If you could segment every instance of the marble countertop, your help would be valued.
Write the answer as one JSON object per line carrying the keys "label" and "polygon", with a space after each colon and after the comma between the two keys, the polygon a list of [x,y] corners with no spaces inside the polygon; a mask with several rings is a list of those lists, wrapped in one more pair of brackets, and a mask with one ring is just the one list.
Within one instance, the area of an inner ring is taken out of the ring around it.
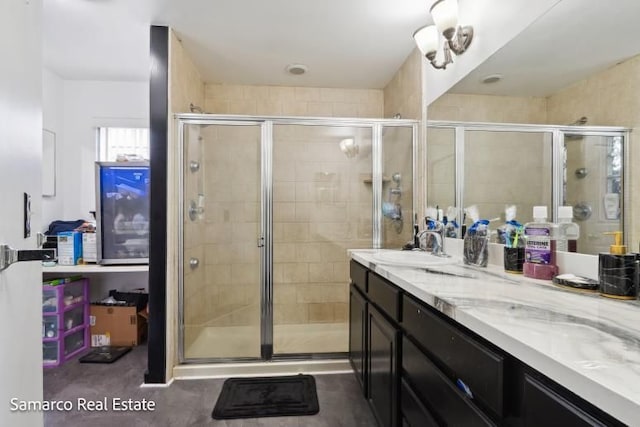
{"label": "marble countertop", "polygon": [[582,292],[562,289],[546,281],[535,280],[509,274],[497,267],[477,268],[460,264],[437,266],[428,269],[397,265],[382,258],[392,250],[350,250],[352,258],[476,333],[621,421],[630,425],[640,424],[640,304],[636,301],[620,301]]}

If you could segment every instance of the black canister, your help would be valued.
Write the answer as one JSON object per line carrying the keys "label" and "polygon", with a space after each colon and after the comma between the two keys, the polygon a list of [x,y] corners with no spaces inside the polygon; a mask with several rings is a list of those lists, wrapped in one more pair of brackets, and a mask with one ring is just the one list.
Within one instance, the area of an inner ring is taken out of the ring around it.
{"label": "black canister", "polygon": [[506,272],[519,274],[523,274],[523,268],[525,257],[525,247],[508,247],[504,246],[504,268]]}
{"label": "black canister", "polygon": [[599,273],[600,292],[603,296],[608,297],[622,299],[637,299],[638,295],[639,278],[638,265],[638,254],[625,254],[619,255],[613,254],[599,253]]}

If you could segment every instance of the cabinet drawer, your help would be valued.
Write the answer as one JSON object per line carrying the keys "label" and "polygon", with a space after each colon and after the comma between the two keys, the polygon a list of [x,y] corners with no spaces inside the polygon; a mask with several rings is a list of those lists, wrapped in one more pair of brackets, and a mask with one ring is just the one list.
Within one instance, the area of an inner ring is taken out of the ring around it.
{"label": "cabinet drawer", "polygon": [[367,282],[367,269],[356,261],[352,260],[350,262],[350,274],[351,282],[358,287],[358,288],[362,293],[366,294],[368,289]]}
{"label": "cabinet drawer", "polygon": [[429,412],[420,401],[419,399],[411,389],[406,380],[402,379],[401,384],[401,416],[402,414],[403,427],[437,427],[438,424]]}
{"label": "cabinet drawer", "polygon": [[523,402],[524,406],[524,426],[532,426],[551,425],[579,427],[582,426],[603,426],[605,425],[589,415],[571,403],[537,380],[525,374]]}
{"label": "cabinet drawer", "polygon": [[459,390],[452,383],[406,336],[403,340],[402,363],[403,373],[409,381],[425,404],[434,411],[441,424],[453,426],[491,426],[495,424],[487,417]]}
{"label": "cabinet drawer", "polygon": [[439,317],[428,308],[414,300],[405,296],[403,302],[402,324],[407,334],[411,336],[420,343],[438,365],[453,379],[460,379],[469,387],[475,399],[493,411],[500,418],[503,414],[504,360],[503,356],[491,350],[476,340]]}
{"label": "cabinet drawer", "polygon": [[390,317],[396,321],[399,321],[400,317],[399,309],[400,303],[400,298],[401,294],[398,288],[376,274],[370,273],[368,283],[368,296],[371,302],[375,304],[379,307]]}

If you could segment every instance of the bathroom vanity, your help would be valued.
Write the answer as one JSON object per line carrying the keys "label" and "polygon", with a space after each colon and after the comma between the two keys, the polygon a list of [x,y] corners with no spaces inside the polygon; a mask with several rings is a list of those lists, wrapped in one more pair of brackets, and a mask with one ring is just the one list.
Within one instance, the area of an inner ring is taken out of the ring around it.
{"label": "bathroom vanity", "polygon": [[408,264],[380,262],[382,250],[352,250],[350,270],[350,358],[353,368],[380,426],[494,425],[543,426],[637,425],[640,421],[640,305],[636,302],[622,302],[560,289],[548,283],[509,275],[494,267],[482,269],[458,265],[417,268]]}

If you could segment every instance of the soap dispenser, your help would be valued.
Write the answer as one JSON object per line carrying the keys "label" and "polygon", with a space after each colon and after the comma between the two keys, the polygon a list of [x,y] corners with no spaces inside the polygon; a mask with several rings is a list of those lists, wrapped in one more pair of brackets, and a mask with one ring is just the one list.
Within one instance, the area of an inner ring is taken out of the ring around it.
{"label": "soap dispenser", "polygon": [[637,272],[638,266],[636,254],[627,254],[627,247],[622,244],[622,231],[603,233],[614,236],[615,242],[610,248],[610,253],[599,253],[599,267],[598,271],[600,288],[601,295],[612,298],[633,300],[637,298],[638,294],[638,276]]}

